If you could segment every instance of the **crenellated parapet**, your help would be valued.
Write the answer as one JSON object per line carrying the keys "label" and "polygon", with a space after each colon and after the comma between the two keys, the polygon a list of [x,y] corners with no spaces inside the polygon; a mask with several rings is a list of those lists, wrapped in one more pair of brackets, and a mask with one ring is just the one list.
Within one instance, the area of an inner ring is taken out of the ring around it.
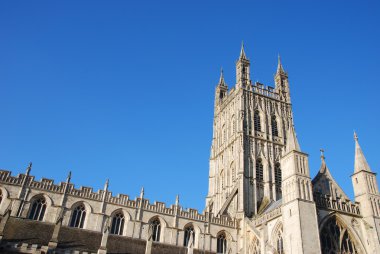
{"label": "crenellated parapet", "polygon": [[[217,217],[206,212],[202,214],[196,209],[191,209],[183,210],[182,207],[174,205],[167,207],[165,203],[156,201],[152,204],[149,199],[142,198],[136,198],[135,200],[131,200],[129,196],[124,194],[119,194],[113,197],[112,192],[101,190],[94,192],[93,188],[82,186],[76,189],[73,183],[60,182],[59,184],[55,184],[53,179],[42,178],[40,181],[36,180],[34,176],[28,176],[24,174],[19,174],[16,176],[12,176],[10,171],[0,170],[0,183],[21,187],[24,182],[24,187],[63,195],[67,186],[66,194],[73,197],[80,199],[102,202],[104,193],[105,195],[104,203],[128,208],[137,209],[141,207],[142,210],[169,216],[178,216],[179,218],[188,219],[205,223],[209,222],[213,224],[232,228],[236,228],[238,226],[237,221],[225,216],[221,216]],[[178,214],[176,214],[176,209],[178,209]],[[23,180],[27,178],[27,182]]]}

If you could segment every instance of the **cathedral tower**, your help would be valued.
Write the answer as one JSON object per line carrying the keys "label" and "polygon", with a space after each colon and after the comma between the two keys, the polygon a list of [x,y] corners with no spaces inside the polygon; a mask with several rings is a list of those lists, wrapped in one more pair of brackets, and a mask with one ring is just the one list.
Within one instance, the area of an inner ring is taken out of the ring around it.
{"label": "cathedral tower", "polygon": [[293,124],[288,78],[279,60],[278,69],[275,78],[275,88],[269,86],[267,87],[258,82],[253,84],[250,78],[250,62],[245,52],[244,46],[242,46],[239,57],[236,63],[236,83],[234,87],[229,89],[224,79],[223,72],[216,88],[213,127],[213,135],[210,159],[209,190],[206,200],[206,209],[215,214],[224,214],[233,217],[240,215],[252,216],[256,214],[272,200],[277,200],[281,198],[281,165],[280,161],[286,140],[285,130]]}

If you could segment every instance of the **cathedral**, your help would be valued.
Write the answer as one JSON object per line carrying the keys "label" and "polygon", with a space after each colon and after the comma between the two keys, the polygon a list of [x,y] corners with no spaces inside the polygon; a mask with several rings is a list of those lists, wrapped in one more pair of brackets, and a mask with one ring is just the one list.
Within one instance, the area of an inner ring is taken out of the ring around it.
{"label": "cathedral", "polygon": [[64,182],[56,183],[52,180],[44,178],[36,180],[32,174],[32,163],[27,167],[25,173],[14,175],[9,171],[0,169],[0,253],[74,253],[189,254],[197,253],[256,254],[287,254],[380,253],[380,197],[376,176],[368,164],[359,143],[358,136],[354,133],[355,161],[351,176],[355,199],[351,201],[335,180],[325,161],[323,150],[321,150],[321,166],[316,176],[310,176],[308,157],[299,144],[295,131],[288,75],[279,58],[273,87],[250,81],[250,62],[242,46],[236,65],[236,85],[228,87],[222,73],[215,90],[213,132],[209,168],[209,184],[204,211],[182,208],[178,197],[173,205],[156,202],[152,203],[144,197],[144,189],[135,200],[124,194],[113,195],[106,181],[103,189],[95,192],[91,187],[76,188],[71,181],[71,171]]}

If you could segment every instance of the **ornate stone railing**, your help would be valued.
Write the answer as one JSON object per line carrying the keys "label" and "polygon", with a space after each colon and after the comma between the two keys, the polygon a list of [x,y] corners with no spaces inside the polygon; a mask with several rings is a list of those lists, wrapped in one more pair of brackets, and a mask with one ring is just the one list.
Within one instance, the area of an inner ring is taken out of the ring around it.
{"label": "ornate stone railing", "polygon": [[[149,200],[137,198],[134,200],[130,200],[128,195],[120,194],[116,196],[112,196],[112,192],[105,192],[105,202],[117,205],[136,209],[140,208],[144,210],[165,215],[174,216],[177,210],[177,216],[182,218],[194,220],[236,228],[237,226],[237,221],[225,216],[219,216],[217,217],[212,214],[205,213],[201,214],[195,209],[182,210],[179,206],[172,205],[168,208],[164,202],[154,202],[152,205]],[[39,181],[35,181],[33,176],[29,176],[25,182],[24,180],[27,176],[24,174],[20,174],[16,176],[11,176],[11,171],[0,170],[0,182],[11,185],[16,185],[20,186],[24,183],[26,187],[51,192],[63,194],[67,185],[67,194],[79,198],[87,199],[102,202],[103,200],[104,190],[93,191],[93,188],[81,186],[78,190],[72,183],[59,182],[61,183],[55,185],[54,180],[44,178]]]}
{"label": "ornate stone railing", "polygon": [[279,94],[274,91],[274,88],[267,86],[269,87],[266,87],[262,84],[257,82],[252,86],[252,90],[255,94],[256,93],[272,98],[279,100],[280,98]]}
{"label": "ornate stone railing", "polygon": [[279,207],[269,212],[258,216],[253,218],[252,220],[254,225],[257,226],[262,224],[268,221],[278,217],[281,216],[282,210],[281,212],[281,207]]}
{"label": "ornate stone railing", "polygon": [[318,193],[314,195],[314,200],[316,204],[317,207],[321,209],[332,210],[341,212],[360,216],[360,209],[358,203],[354,203],[350,201],[345,201],[341,199],[332,199],[332,197],[331,196],[319,194]]}

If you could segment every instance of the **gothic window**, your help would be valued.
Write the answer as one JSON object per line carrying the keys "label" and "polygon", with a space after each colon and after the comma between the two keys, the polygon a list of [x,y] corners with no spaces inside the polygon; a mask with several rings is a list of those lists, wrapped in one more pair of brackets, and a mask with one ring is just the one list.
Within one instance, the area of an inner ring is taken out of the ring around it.
{"label": "gothic window", "polygon": [[276,117],[273,115],[271,119],[272,132],[272,136],[276,136],[277,138],[278,134],[278,128],[277,124]]}
{"label": "gothic window", "polygon": [[321,232],[321,242],[322,254],[326,254],[341,253],[347,254],[360,253],[351,236],[347,229],[333,217],[328,220],[324,226]]}
{"label": "gothic window", "polygon": [[79,204],[81,205],[76,206],[73,211],[70,223],[70,227],[83,228],[86,215],[86,210],[84,205],[83,204]]}
{"label": "gothic window", "polygon": [[256,177],[257,181],[262,182],[263,180],[263,166],[262,161],[259,157],[256,162]]}
{"label": "gothic window", "polygon": [[222,137],[223,135],[222,139],[223,137],[222,143],[226,143],[226,130],[225,125],[223,125],[222,130]]}
{"label": "gothic window", "polygon": [[280,163],[277,162],[275,165],[275,183],[277,187],[281,187],[282,176],[281,167]]}
{"label": "gothic window", "polygon": [[123,213],[119,212],[114,215],[112,219],[111,234],[122,235],[123,233],[124,225],[124,221],[125,221]]}
{"label": "gothic window", "polygon": [[42,221],[43,218],[46,210],[46,202],[45,198],[42,197],[37,199],[32,203],[31,209],[29,213],[29,217],[28,218],[33,220]]}
{"label": "gothic window", "polygon": [[153,232],[152,236],[152,240],[156,242],[159,242],[160,240],[161,227],[159,219],[158,220],[157,218],[153,220],[150,224],[152,227],[152,232]]}
{"label": "gothic window", "polygon": [[232,134],[236,133],[236,123],[235,118],[236,117],[232,116]]}
{"label": "gothic window", "polygon": [[184,241],[183,245],[186,247],[188,246],[190,239],[190,237],[192,237],[192,241],[194,244],[195,233],[194,228],[191,224],[190,226],[187,226],[184,230]]}
{"label": "gothic window", "polygon": [[284,254],[284,248],[283,243],[282,230],[279,230],[277,234],[277,241],[276,245],[277,253],[280,254]]}
{"label": "gothic window", "polygon": [[227,253],[227,241],[225,233],[221,232],[223,233],[220,233],[217,237],[217,254],[223,254]]}
{"label": "gothic window", "polygon": [[254,125],[255,131],[261,131],[261,121],[259,111],[256,110],[254,114]]}

